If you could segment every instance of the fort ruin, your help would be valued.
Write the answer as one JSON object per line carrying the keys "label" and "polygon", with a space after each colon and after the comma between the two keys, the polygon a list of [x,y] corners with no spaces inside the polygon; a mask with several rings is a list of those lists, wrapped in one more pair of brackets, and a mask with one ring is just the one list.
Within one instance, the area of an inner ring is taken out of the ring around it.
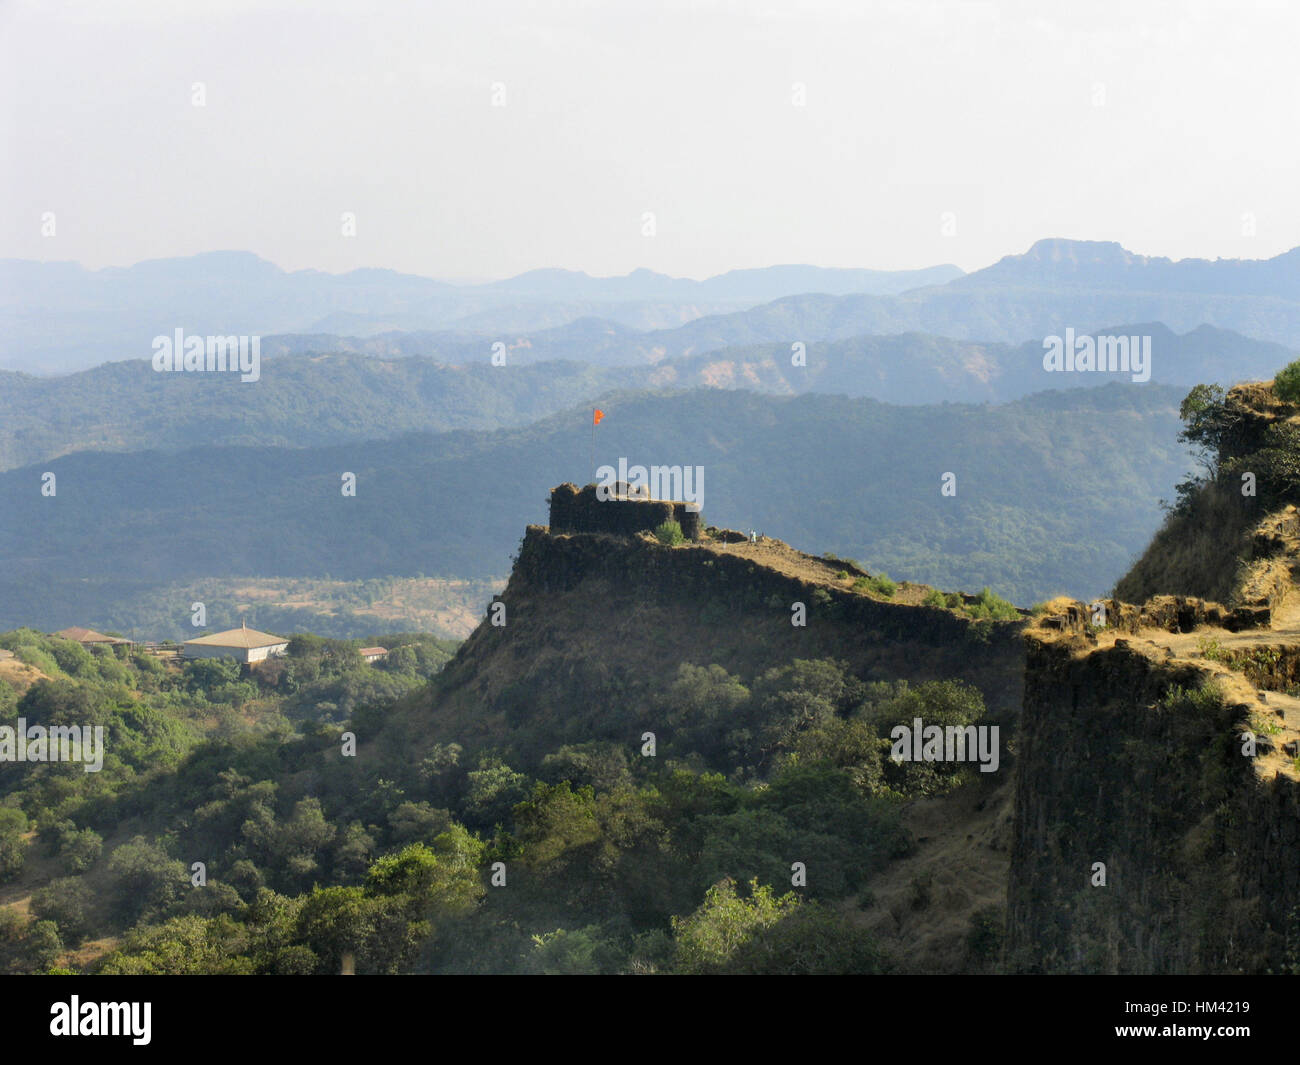
{"label": "fort ruin", "polygon": [[665,522],[676,521],[687,540],[698,541],[702,526],[702,513],[690,510],[688,502],[657,500],[637,496],[627,491],[617,492],[613,498],[600,500],[595,483],[580,489],[571,482],[553,488],[550,499],[550,532],[555,533],[599,533],[627,537],[654,530]]}

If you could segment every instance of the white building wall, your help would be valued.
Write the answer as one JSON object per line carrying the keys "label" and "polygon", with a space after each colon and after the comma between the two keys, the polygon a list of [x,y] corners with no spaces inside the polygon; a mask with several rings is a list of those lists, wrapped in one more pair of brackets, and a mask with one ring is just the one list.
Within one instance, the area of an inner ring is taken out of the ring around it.
{"label": "white building wall", "polygon": [[269,657],[283,654],[287,647],[287,642],[259,648],[248,649],[196,644],[185,644],[182,657],[191,658],[233,658],[242,663],[248,664],[263,661]]}
{"label": "white building wall", "polygon": [[287,648],[287,643],[282,643],[254,649],[249,649],[246,653],[248,657],[244,660],[250,663],[263,661],[270,657],[277,657],[283,654]]}

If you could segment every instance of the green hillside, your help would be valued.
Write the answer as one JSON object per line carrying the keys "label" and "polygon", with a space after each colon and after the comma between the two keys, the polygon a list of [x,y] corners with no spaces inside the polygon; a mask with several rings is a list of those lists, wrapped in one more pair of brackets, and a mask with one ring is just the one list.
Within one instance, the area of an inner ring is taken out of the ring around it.
{"label": "green hillside", "polygon": [[[351,959],[358,973],[537,973],[882,972],[917,964],[869,927],[877,884],[886,887],[918,845],[906,818],[914,801],[1002,807],[1008,796],[1009,748],[992,774],[971,765],[891,762],[891,730],[904,721],[1013,726],[1020,664],[1019,621],[975,621],[956,609],[901,605],[837,584],[833,566],[786,551],[785,562],[810,571],[811,623],[795,642],[744,640],[746,629],[791,630],[784,612],[765,603],[758,583],[790,580],[775,568],[756,574],[746,596],[720,595],[724,569],[751,565],[734,558],[629,541],[615,551],[600,537],[579,546],[595,570],[583,576],[565,566],[566,541],[546,539],[522,558],[507,595],[518,621],[503,630],[484,623],[474,647],[444,665],[447,646],[427,638],[382,637],[394,650],[382,664],[364,665],[354,643],[297,636],[285,656],[250,671],[216,660],[179,664],[141,654],[94,653],[26,629],[0,634],[0,645],[17,656],[0,662],[0,726],[93,723],[106,729],[101,771],[60,763],[15,763],[0,779],[0,951],[0,972],[333,974]],[[977,892],[948,913],[943,968],[995,964],[1002,916],[995,893]],[[602,668],[589,649],[616,630],[623,649],[643,648],[637,679]],[[689,579],[636,584],[650,560],[671,556]],[[486,700],[478,724],[463,717],[485,677],[507,698]],[[877,618],[879,639],[862,640],[858,613]],[[521,691],[544,673],[544,697],[534,706]],[[988,851],[982,863],[998,871],[1006,859]],[[917,921],[929,901],[918,888]]]}
{"label": "green hillside", "polygon": [[[900,407],[833,396],[773,397],[741,392],[632,395],[610,399],[597,438],[597,461],[703,465],[706,518],[859,559],[872,569],[947,588],[975,591],[986,585],[1023,604],[1060,592],[1092,595],[1114,582],[1160,522],[1156,499],[1169,496],[1188,463],[1176,438],[1179,392],[1157,386],[1117,386],[1044,394],[1001,406]],[[245,576],[367,578],[421,574],[437,577],[493,578],[504,572],[525,524],[546,522],[548,487],[589,474],[590,415],[580,409],[516,431],[409,436],[392,440],[319,448],[204,448],[172,453],[81,454],[0,475],[2,624],[66,625],[68,616],[50,617],[49,602],[77,600],[66,587],[92,592],[95,579],[169,585],[183,578]],[[96,623],[105,607],[89,595],[78,623]],[[41,473],[56,474],[57,496],[41,495]],[[356,497],[341,495],[343,473],[357,475]],[[944,473],[955,473],[956,496],[940,495]]]}
{"label": "green hillside", "polygon": [[[601,367],[595,353],[607,340],[600,322],[573,323],[545,345],[533,336],[509,339],[504,367],[488,363],[491,347],[477,336],[431,357],[399,356],[385,347],[420,346],[421,334],[395,334],[371,342],[385,357],[351,350],[352,339],[327,335],[266,338],[261,379],[243,384],[232,375],[155,373],[147,361],[111,363],[64,377],[42,378],[0,372],[0,471],[80,451],[182,450],[202,445],[311,447],[378,438],[406,432],[514,428],[623,390],[657,388],[745,389],[780,394],[833,393],[903,404],[1008,401],[1050,388],[1094,387],[1125,375],[1045,373],[1041,340],[1015,346],[916,333],[808,342],[797,366],[790,341],[740,346],[634,366]],[[1105,332],[1151,338],[1150,382],[1188,387],[1203,381],[1228,384],[1265,378],[1295,355],[1280,346],[1205,326],[1180,335],[1157,323],[1117,325]],[[630,342],[627,333],[607,342]],[[293,353],[270,355],[277,347]]]}

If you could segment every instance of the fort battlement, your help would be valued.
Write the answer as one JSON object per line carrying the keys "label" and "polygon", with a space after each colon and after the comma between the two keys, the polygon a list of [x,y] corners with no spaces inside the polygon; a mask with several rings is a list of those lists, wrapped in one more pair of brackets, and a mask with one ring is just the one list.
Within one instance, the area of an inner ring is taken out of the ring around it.
{"label": "fort battlement", "polygon": [[688,503],[640,498],[626,492],[625,486],[619,486],[613,498],[602,500],[597,496],[597,485],[590,484],[581,489],[571,483],[565,483],[553,489],[550,500],[550,532],[555,533],[601,533],[629,537],[642,532],[652,532],[666,521],[678,522],[687,540],[698,540],[702,524],[702,514],[688,509]]}

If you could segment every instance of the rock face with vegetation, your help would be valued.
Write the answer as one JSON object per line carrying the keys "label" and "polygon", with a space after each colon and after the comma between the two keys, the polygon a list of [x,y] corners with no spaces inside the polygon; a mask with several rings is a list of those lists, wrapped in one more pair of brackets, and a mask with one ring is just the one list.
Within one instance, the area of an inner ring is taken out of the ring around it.
{"label": "rock face with vegetation", "polygon": [[1202,472],[1186,481],[1154,542],[1116,587],[1117,598],[1093,604],[1055,602],[1028,632],[1024,708],[1021,714],[1014,844],[1009,885],[1006,965],[1016,971],[1183,973],[1300,971],[1300,630],[1298,489],[1300,462],[1300,366],[1291,366],[1271,384],[1194,388],[1183,404],[1184,438],[1201,452]]}
{"label": "rock face with vegetation", "polygon": [[[1267,707],[1234,701],[1215,683],[1212,670],[1168,657],[1158,644],[1109,637],[1100,648],[1083,639],[1034,634],[1029,637],[1024,712],[1021,719],[1013,851],[1008,899],[1008,966],[1012,971],[1178,973],[1285,971],[1299,960],[1295,903],[1300,886],[1300,789],[1295,772],[1260,770],[1254,758],[1243,756],[1243,734],[1256,727]],[[1271,746],[1261,730],[1260,754]]]}

